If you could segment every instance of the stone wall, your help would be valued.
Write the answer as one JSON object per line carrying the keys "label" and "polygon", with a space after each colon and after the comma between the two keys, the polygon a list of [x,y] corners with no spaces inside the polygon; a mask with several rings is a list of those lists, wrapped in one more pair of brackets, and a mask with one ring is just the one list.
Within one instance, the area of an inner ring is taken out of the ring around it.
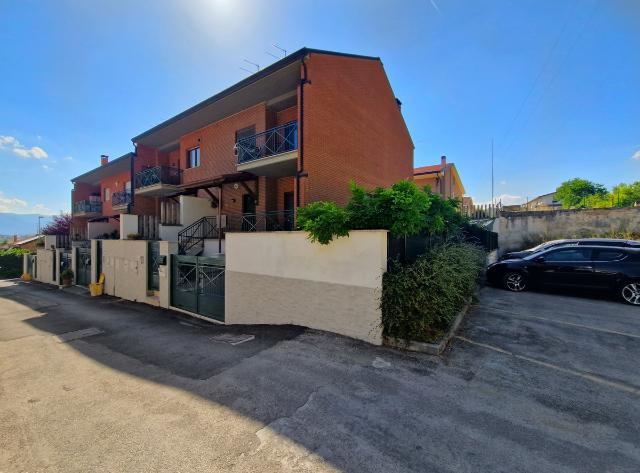
{"label": "stone wall", "polygon": [[499,241],[500,251],[518,250],[535,245],[543,241],[565,238],[608,237],[631,238],[631,234],[640,233],[640,207],[630,207],[626,208],[592,209],[557,210],[547,211],[513,212],[504,213],[493,222],[492,230],[499,234]]}

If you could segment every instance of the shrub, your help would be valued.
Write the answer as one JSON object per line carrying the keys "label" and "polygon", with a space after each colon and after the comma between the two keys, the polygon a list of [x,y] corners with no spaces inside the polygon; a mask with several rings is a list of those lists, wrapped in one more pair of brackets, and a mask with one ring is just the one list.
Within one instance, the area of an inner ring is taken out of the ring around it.
{"label": "shrub", "polygon": [[60,275],[61,279],[66,280],[72,280],[74,276],[74,274],[73,270],[69,269],[66,269],[60,273]]}
{"label": "shrub", "polygon": [[425,217],[431,205],[432,196],[417,187],[412,181],[401,181],[388,188],[377,188],[369,192],[352,182],[350,188],[352,196],[346,208],[349,219],[350,229],[388,229],[393,236],[415,235],[427,228],[427,222]]}
{"label": "shrub", "polygon": [[322,244],[327,244],[332,241],[334,237],[348,236],[347,216],[347,212],[336,204],[332,202],[314,202],[298,210],[298,226],[303,230],[307,231],[312,242],[318,242]]}
{"label": "shrub", "polygon": [[142,235],[141,235],[138,233],[131,233],[127,235],[127,239],[132,240],[138,240],[142,239]]}
{"label": "shrub", "polygon": [[342,209],[335,204],[327,202],[313,203],[298,210],[298,227],[309,232],[311,240],[327,245],[334,237],[347,236],[349,230],[364,229],[388,229],[393,237],[401,237],[422,234],[454,234],[469,220],[458,212],[458,202],[453,199],[444,199],[433,193],[427,188],[420,189],[411,181],[401,181],[388,188],[377,188],[369,192],[352,182],[350,189],[352,195],[346,208]]}
{"label": "shrub", "polygon": [[485,253],[479,247],[466,243],[454,243],[450,242],[431,249],[410,265],[401,265],[395,262],[384,276],[381,303],[383,333],[388,336],[408,341],[434,341],[443,335],[459,311],[473,294],[485,261]]}

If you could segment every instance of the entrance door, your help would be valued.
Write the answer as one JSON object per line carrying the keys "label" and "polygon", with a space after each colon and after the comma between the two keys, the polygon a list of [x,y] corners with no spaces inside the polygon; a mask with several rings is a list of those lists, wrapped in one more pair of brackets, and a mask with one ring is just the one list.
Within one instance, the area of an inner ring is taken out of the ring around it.
{"label": "entrance door", "polygon": [[86,286],[90,285],[91,279],[91,249],[84,247],[76,247],[76,284]]}
{"label": "entrance door", "polygon": [[242,211],[243,215],[242,222],[242,231],[256,231],[256,204],[255,200],[252,195],[248,194],[243,194],[242,203]]}
{"label": "entrance door", "polygon": [[147,257],[148,271],[148,285],[147,289],[150,291],[159,291],[159,258],[160,260],[159,241],[148,241],[148,253]]}
{"label": "entrance door", "polygon": [[284,229],[288,231],[293,230],[294,212],[294,192],[284,192]]}
{"label": "entrance door", "polygon": [[225,272],[224,259],[183,255],[172,255],[171,305],[215,320],[224,321],[224,282]]}

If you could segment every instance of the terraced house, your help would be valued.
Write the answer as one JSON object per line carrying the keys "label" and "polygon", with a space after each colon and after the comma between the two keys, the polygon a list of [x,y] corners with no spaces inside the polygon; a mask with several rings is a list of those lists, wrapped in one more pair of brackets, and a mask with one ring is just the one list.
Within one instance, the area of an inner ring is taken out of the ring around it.
{"label": "terraced house", "polygon": [[178,241],[181,254],[208,255],[224,252],[224,236],[226,232],[289,230],[294,228],[296,208],[322,199],[346,204],[350,179],[366,187],[387,186],[401,179],[411,179],[413,175],[413,145],[401,113],[401,104],[394,94],[379,58],[303,48],[240,82],[142,133],[132,139],[135,151],[111,161],[104,155],[99,167],[73,179],[73,238],[80,241],[119,234],[120,239],[130,237]]}

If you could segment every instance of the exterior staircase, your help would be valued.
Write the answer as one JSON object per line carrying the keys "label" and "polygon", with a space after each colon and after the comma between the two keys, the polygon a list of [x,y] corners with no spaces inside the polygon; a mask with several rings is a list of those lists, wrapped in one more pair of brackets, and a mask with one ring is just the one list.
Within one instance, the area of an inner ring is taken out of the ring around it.
{"label": "exterior staircase", "polygon": [[219,237],[220,230],[217,224],[217,218],[213,216],[211,217],[203,217],[186,227],[178,233],[178,244],[179,254],[184,255],[197,256],[201,255],[204,250],[205,239],[215,239]]}

